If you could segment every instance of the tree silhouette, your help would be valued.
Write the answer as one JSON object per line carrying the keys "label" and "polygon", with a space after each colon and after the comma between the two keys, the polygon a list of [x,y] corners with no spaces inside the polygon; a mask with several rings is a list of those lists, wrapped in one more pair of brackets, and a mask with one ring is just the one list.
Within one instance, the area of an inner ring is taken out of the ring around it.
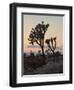
{"label": "tree silhouette", "polygon": [[41,48],[42,54],[44,57],[44,37],[47,30],[49,26],[49,24],[44,24],[43,20],[41,23],[42,24],[37,24],[34,29],[33,27],[32,29],[29,36],[28,40],[30,41],[30,44],[34,45],[34,43],[38,44]]}
{"label": "tree silhouette", "polygon": [[52,50],[53,55],[55,53],[56,45],[56,37],[52,38],[51,36],[51,39],[46,39],[45,43],[46,43],[50,50],[51,52]]}

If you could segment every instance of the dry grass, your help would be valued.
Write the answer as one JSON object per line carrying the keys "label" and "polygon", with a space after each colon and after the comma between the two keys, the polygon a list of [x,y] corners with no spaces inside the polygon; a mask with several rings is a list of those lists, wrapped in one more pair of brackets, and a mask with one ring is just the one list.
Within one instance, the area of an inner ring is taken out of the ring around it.
{"label": "dry grass", "polygon": [[26,57],[24,59],[24,75],[37,74],[50,74],[59,73],[63,73],[63,56],[62,55],[58,57],[52,57],[54,56],[48,57],[43,58],[42,56],[38,56],[30,57],[32,56]]}

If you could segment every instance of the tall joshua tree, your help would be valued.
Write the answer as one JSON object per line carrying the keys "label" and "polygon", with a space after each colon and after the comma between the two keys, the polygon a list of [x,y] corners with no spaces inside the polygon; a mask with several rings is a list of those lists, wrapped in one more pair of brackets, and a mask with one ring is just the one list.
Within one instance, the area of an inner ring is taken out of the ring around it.
{"label": "tall joshua tree", "polygon": [[41,49],[43,57],[44,55],[44,37],[47,30],[49,26],[49,24],[44,24],[43,20],[41,23],[42,24],[37,24],[34,29],[33,27],[32,29],[29,36],[28,40],[31,42],[29,43],[33,45],[35,43],[39,45]]}
{"label": "tall joshua tree", "polygon": [[46,41],[45,42],[53,54],[55,53],[56,45],[56,37],[50,39],[46,39]]}

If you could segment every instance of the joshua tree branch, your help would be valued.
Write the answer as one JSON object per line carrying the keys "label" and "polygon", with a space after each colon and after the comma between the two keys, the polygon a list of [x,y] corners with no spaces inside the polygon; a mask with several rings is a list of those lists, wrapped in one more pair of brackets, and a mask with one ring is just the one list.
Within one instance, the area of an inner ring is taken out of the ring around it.
{"label": "joshua tree branch", "polygon": [[40,46],[41,46],[39,42],[36,40],[36,43]]}

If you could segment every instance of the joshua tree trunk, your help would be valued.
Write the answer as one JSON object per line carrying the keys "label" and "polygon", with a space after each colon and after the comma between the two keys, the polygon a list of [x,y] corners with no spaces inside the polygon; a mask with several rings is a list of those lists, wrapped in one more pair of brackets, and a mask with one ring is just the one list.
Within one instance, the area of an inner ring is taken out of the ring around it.
{"label": "joshua tree trunk", "polygon": [[41,46],[42,54],[43,58],[45,56],[44,52],[44,48],[45,47]]}
{"label": "joshua tree trunk", "polygon": [[46,62],[44,58],[45,58],[44,50],[44,46],[41,46],[42,53],[43,59],[43,64],[47,63]]}
{"label": "joshua tree trunk", "polygon": [[56,62],[55,54],[54,50],[52,50],[53,56],[53,62]]}
{"label": "joshua tree trunk", "polygon": [[55,54],[54,50],[52,50],[53,56]]}

